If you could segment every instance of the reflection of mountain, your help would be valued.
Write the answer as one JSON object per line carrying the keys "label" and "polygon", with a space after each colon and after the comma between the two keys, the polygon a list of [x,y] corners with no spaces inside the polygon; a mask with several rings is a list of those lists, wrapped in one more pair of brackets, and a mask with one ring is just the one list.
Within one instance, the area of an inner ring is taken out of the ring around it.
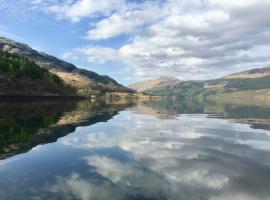
{"label": "reflection of mountain", "polygon": [[148,101],[144,102],[138,106],[137,112],[142,114],[155,116],[155,117],[163,119],[170,119],[175,118],[181,114],[208,114],[212,117],[223,118],[233,120],[237,122],[249,124],[256,129],[263,129],[270,130],[270,107],[265,107],[253,105],[251,103],[246,102],[242,104],[230,104],[223,102],[215,101],[217,102],[201,101],[191,101],[193,100],[186,101],[169,98],[158,101]]}
{"label": "reflection of mountain", "polygon": [[3,103],[0,104],[0,160],[27,151],[40,144],[44,144],[54,142],[59,138],[75,131],[76,127],[81,126],[88,126],[95,123],[109,120],[121,110],[131,105],[131,102],[101,103],[93,103],[89,101],[84,101],[80,102],[61,102],[27,103],[19,103],[15,104]]}
{"label": "reflection of mountain", "polygon": [[[59,138],[75,131],[78,126],[89,126],[98,122],[107,121],[117,114],[121,110],[130,106],[135,105],[135,102],[105,102],[93,103],[89,101],[83,101],[79,102],[54,102],[32,103],[19,103],[15,104],[3,103],[0,104],[0,160],[27,151],[40,144],[44,144],[54,142]],[[270,108],[254,106],[235,105],[213,102],[205,102],[183,101],[175,99],[166,99],[160,100],[139,102],[136,109],[137,113],[153,116],[162,119],[173,119],[182,114],[209,114],[210,117],[224,118],[243,123],[250,124],[252,128],[270,130]]]}
{"label": "reflection of mountain", "polygon": [[[185,102],[171,99],[158,102],[157,101],[139,102],[140,112],[135,108],[122,112],[107,123],[103,123],[96,125],[77,129],[74,133],[62,138],[56,143],[44,146],[17,159],[9,159],[0,163],[0,199],[10,199],[14,200],[29,199],[80,199],[85,200],[92,199],[101,200],[105,199],[126,200],[156,199],[187,200],[221,200],[228,199],[269,200],[270,191],[265,186],[270,185],[270,137],[269,132],[261,130],[255,130],[246,125],[218,118],[249,119],[260,115],[262,120],[269,117],[261,108],[242,111],[242,107],[222,104],[203,102]],[[65,108],[63,113],[45,130],[52,129],[51,133],[54,140],[64,134],[79,126],[92,124],[98,121],[106,120],[119,110],[133,104],[129,102],[103,102],[98,104],[87,102],[79,102]],[[43,106],[53,114],[62,105],[57,103],[55,106]],[[149,116],[160,112],[168,116],[169,120]],[[48,138],[43,137],[40,143],[50,142]],[[25,112],[18,112],[23,116]],[[39,112],[37,117],[43,113]],[[25,111],[29,110],[24,106]]]}
{"label": "reflection of mountain", "polygon": [[177,117],[178,115],[183,114],[200,114],[204,113],[204,105],[200,103],[193,101],[187,101],[179,100],[175,98],[163,98],[158,100],[152,101],[145,101],[138,104],[136,109],[135,110],[136,112],[140,114],[149,115],[162,119],[172,119]]}
{"label": "reflection of mountain", "polygon": [[209,102],[204,108],[204,112],[218,114],[218,117],[223,118],[230,119],[240,123],[250,124],[252,128],[270,130],[270,107],[265,107],[248,104],[249,105],[243,104],[231,104],[219,102]]}

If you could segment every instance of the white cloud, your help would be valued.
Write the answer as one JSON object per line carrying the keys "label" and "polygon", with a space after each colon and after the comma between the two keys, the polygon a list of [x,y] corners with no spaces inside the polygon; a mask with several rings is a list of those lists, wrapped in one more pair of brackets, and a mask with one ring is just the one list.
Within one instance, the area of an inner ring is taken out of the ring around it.
{"label": "white cloud", "polygon": [[[109,1],[80,0],[78,1],[64,1],[65,5],[60,3],[48,4],[46,9],[56,14],[58,18],[64,18],[76,22],[88,17],[99,17],[91,26],[86,34],[85,38],[94,41],[99,41],[101,45],[92,47],[88,46],[77,48],[68,52],[86,60],[92,64],[96,62],[101,63],[116,61],[123,67],[134,71],[133,79],[146,79],[161,75],[178,76],[188,79],[206,79],[220,77],[232,72],[258,67],[263,67],[270,63],[270,55],[269,51],[261,53],[265,46],[270,46],[270,22],[267,17],[270,9],[270,0],[240,0],[236,1],[218,0],[185,0],[147,1],[139,2],[123,0]],[[103,46],[102,40],[107,39],[112,40],[124,34],[129,38],[119,47],[114,49]]]}
{"label": "white cloud", "polygon": [[269,3],[269,1],[267,0],[239,0],[235,1],[221,0],[209,0],[210,3],[214,4],[218,4],[223,7],[226,8],[230,8],[228,9],[235,8],[240,8],[249,7],[255,5],[259,3]]}
{"label": "white cloud", "polygon": [[103,64],[110,61],[114,61],[120,59],[119,55],[117,51],[111,48],[99,46],[91,46],[87,47],[74,49],[72,52],[68,52],[64,53],[62,57],[66,59],[77,60],[73,58],[79,58],[81,54],[85,56],[88,62],[93,63]]}
{"label": "white cloud", "polygon": [[[125,33],[130,33],[136,31],[136,27],[137,28],[153,21],[159,18],[159,17],[160,16],[155,14],[159,12],[159,8],[155,5],[150,4],[152,5],[144,5],[139,7],[141,8],[137,9],[135,7],[134,10],[128,10],[120,13],[116,13],[107,18],[104,19],[97,23],[95,27],[88,32],[87,38],[92,40],[96,40],[105,39],[118,36]],[[148,9],[145,8],[148,7]]]}
{"label": "white cloud", "polygon": [[68,0],[61,3],[57,3],[53,4],[51,3],[47,4],[44,8],[47,12],[51,12],[57,15],[57,17],[61,19],[64,18],[71,20],[73,22],[78,22],[82,19],[86,17],[89,17],[94,16],[98,14],[107,15],[111,14],[114,10],[118,9],[119,7],[123,5],[124,7],[124,0],[102,0],[98,1],[94,0],[84,0],[72,1]]}

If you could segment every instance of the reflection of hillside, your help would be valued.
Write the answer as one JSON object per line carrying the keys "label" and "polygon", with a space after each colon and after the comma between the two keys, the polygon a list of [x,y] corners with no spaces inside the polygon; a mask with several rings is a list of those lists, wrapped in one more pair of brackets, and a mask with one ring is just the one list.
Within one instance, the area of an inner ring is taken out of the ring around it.
{"label": "reflection of hillside", "polygon": [[[122,110],[127,107],[129,107],[133,103],[121,101],[123,102],[116,101],[114,102],[99,102],[81,101],[83,102],[78,102],[75,109],[65,112],[65,113],[54,126],[60,126],[72,124],[74,126],[85,126],[90,125],[96,122],[105,121],[106,121],[118,113],[118,111]],[[105,116],[108,115],[108,118]]]}
{"label": "reflection of hillside", "polygon": [[162,119],[172,119],[176,117],[180,114],[184,114],[189,113],[189,114],[194,113],[200,113],[202,112],[202,108],[200,106],[189,101],[181,101],[176,99],[168,98],[164,98],[164,99],[152,101],[147,101],[138,103],[138,105],[136,109],[136,112],[140,114],[149,115]]}
{"label": "reflection of hillside", "polygon": [[211,104],[210,105],[206,105],[204,109],[204,112],[209,113],[215,113],[219,115],[219,117],[233,120],[234,121],[241,123],[250,124],[252,128],[270,130],[270,107],[264,107],[256,105],[254,105],[250,103],[248,103],[248,105],[246,100],[242,105],[240,104],[232,104],[220,102],[211,102]]}
{"label": "reflection of hillside", "polygon": [[223,94],[219,94],[211,96],[208,98],[212,101],[215,101],[232,104],[239,105],[244,106],[242,105],[251,106],[270,106],[270,90],[268,89],[265,89],[261,90],[255,90],[239,91],[231,92]]}
{"label": "reflection of hillside", "polygon": [[121,110],[131,105],[131,102],[115,102],[111,103],[105,102],[93,103],[89,101],[82,101],[80,102],[49,102],[37,103],[22,103],[10,104],[8,103],[0,104],[0,159],[2,159],[27,151],[40,144],[55,142],[57,139],[75,131],[76,127],[81,126],[88,126],[95,123],[109,120]]}
{"label": "reflection of hillside", "polygon": [[174,118],[177,114],[176,112],[172,110],[172,111],[164,109],[157,109],[140,104],[136,107],[136,113],[140,114],[153,116],[157,118],[164,119]]}
{"label": "reflection of hillside", "polygon": [[270,107],[263,107],[253,104],[247,100],[242,103],[244,104],[232,104],[226,103],[219,101],[212,102],[206,101],[186,101],[174,99],[165,99],[158,101],[148,101],[143,103],[138,106],[137,112],[143,114],[147,115],[151,115],[155,117],[163,119],[167,119],[174,118],[181,114],[209,114],[209,116],[213,117],[229,119],[237,122],[249,124],[254,128],[259,129],[263,129],[270,130]]}
{"label": "reflection of hillside", "polygon": [[173,119],[182,114],[207,114],[211,117],[223,118],[246,124],[250,124],[252,128],[270,130],[270,107],[266,107],[226,104],[219,102],[206,102],[184,101],[173,99],[167,99],[151,101],[143,101],[137,102],[122,100],[116,101],[101,101],[92,102],[88,101],[74,102],[56,102],[22,103],[0,103],[0,159],[2,159],[27,151],[40,144],[44,144],[57,141],[57,139],[75,131],[78,126],[88,126],[100,122],[107,121],[117,114],[119,111],[131,106],[137,105],[135,112],[140,114],[149,115],[162,119]]}

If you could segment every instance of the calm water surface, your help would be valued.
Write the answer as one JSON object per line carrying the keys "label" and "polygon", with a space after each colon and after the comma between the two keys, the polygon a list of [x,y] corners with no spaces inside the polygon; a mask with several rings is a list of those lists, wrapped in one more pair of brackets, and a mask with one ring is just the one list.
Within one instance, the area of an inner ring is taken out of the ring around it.
{"label": "calm water surface", "polygon": [[267,106],[237,105],[162,100],[158,102],[94,102],[86,101],[82,102],[18,103],[0,103],[0,200],[40,200],[46,199],[59,200],[63,199],[72,200],[152,200],[156,199],[187,200],[270,200],[270,110]]}

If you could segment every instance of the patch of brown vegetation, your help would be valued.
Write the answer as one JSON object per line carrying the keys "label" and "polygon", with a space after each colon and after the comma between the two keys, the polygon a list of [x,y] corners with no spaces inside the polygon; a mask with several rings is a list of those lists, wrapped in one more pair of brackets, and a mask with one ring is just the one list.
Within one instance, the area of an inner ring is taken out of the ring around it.
{"label": "patch of brown vegetation", "polygon": [[145,81],[139,82],[132,84],[128,85],[127,87],[128,87],[135,90],[139,92],[141,92],[152,89],[158,87],[165,87],[179,84],[182,82],[178,79],[173,77],[159,77],[159,78],[152,80]]}

